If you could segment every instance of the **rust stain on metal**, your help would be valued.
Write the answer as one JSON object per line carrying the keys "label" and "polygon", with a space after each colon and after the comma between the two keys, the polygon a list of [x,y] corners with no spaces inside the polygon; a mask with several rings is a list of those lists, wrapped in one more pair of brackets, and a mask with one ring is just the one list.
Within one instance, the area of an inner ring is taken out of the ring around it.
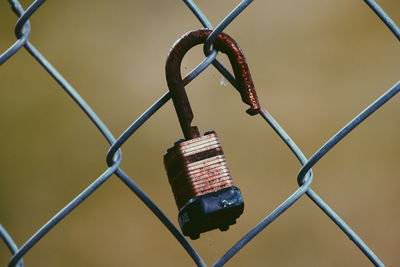
{"label": "rust stain on metal", "polygon": [[164,157],[164,163],[175,198],[179,210],[191,199],[208,193],[215,192],[221,189],[233,186],[233,181],[226,163],[223,152],[216,133],[212,133],[201,137],[177,143],[174,147],[168,149],[167,153]]}
{"label": "rust stain on metal", "polygon": [[[212,32],[207,29],[199,29],[186,34],[177,41],[171,49],[166,62],[166,73],[169,90],[174,104],[185,139],[176,141],[174,146],[168,149],[164,157],[164,163],[172,190],[179,210],[178,220],[184,234],[194,239],[198,238],[200,233],[218,228],[222,230],[227,230],[229,226],[236,223],[236,219],[243,213],[244,203],[239,189],[234,186],[218,137],[215,132],[210,131],[201,136],[197,127],[191,125],[193,118],[193,113],[184,87],[187,82],[182,80],[180,69],[182,60],[185,54],[194,46],[205,42]],[[232,38],[222,32],[213,44],[214,48],[228,55],[234,72],[243,102],[251,106],[246,112],[254,116],[260,109],[256,93],[246,61],[240,48]]]}
{"label": "rust stain on metal", "polygon": [[[200,135],[196,126],[191,126],[193,115],[184,86],[186,82],[182,80],[180,69],[181,63],[184,56],[192,47],[204,43],[212,31],[208,29],[198,29],[187,33],[175,42],[169,53],[166,64],[166,73],[167,81],[183,132],[187,140],[199,137]],[[226,54],[230,61],[236,79],[239,86],[239,90],[243,102],[251,106],[246,112],[251,115],[258,114],[261,107],[259,103],[248,65],[241,49],[235,41],[227,34],[221,32],[213,44],[213,48]]]}

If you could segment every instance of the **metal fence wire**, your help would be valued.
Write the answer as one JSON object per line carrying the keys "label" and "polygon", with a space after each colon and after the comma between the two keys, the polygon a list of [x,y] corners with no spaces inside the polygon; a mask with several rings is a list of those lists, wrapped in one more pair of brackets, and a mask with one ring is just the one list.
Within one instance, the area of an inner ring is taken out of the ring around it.
{"label": "metal fence wire", "polygon": [[[0,55],[0,65],[9,60],[24,47],[40,64],[69,95],[95,125],[111,146],[106,155],[107,169],[84,190],[49,220],[21,246],[17,245],[4,227],[0,225],[0,236],[9,249],[12,255],[8,266],[24,266],[23,257],[26,253],[30,252],[44,236],[81,204],[101,186],[114,174],[143,202],[164,225],[198,266],[207,266],[200,255],[172,222],[149,197],[121,167],[121,149],[126,141],[153,115],[166,103],[171,99],[168,91],[163,95],[152,105],[116,139],[106,125],[78,93],[29,40],[31,31],[30,19],[46,0],[35,0],[25,11],[17,0],[9,0],[12,10],[19,16],[14,30],[17,41]],[[330,150],[373,113],[379,109],[400,91],[400,80],[362,111],[331,138],[308,159],[301,150],[278,123],[265,109],[261,109],[259,114],[273,129],[290,149],[301,164],[297,179],[299,186],[290,196],[239,240],[215,262],[212,266],[221,266],[225,264],[255,237],[263,231],[282,214],[301,198],[307,196],[335,223],[375,266],[384,266],[383,262],[334,210],[328,206],[320,196],[310,187],[313,182],[313,174],[311,168],[317,164]],[[246,0],[240,2],[215,28],[194,2],[190,0],[183,1],[205,28],[213,29],[204,46],[205,59],[184,78],[188,84],[212,64],[234,87],[238,87],[235,78],[216,58],[218,52],[212,49],[212,44],[220,33],[244,10],[254,1]],[[386,25],[399,41],[400,39],[400,30],[393,21],[375,1],[371,0],[363,0]],[[268,265],[268,258],[264,261]]]}

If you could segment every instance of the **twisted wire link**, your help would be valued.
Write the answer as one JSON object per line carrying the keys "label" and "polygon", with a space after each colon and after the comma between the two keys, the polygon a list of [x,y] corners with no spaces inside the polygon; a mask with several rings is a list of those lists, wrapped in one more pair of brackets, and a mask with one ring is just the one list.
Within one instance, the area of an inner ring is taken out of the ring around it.
{"label": "twisted wire link", "polygon": [[28,7],[25,12],[20,4],[17,0],[8,0],[12,6],[13,11],[19,16],[19,18],[16,24],[14,32],[18,40],[8,49],[4,53],[0,55],[0,65],[1,65],[12,56],[17,52],[18,52],[20,48],[25,45],[28,40],[30,33],[30,24],[28,20],[44,2],[46,0],[36,0]]}
{"label": "twisted wire link", "polygon": [[[121,156],[119,152],[117,160],[110,164],[109,168],[80,194],[37,231],[22,247],[15,251],[8,265],[10,267],[19,264],[23,267],[22,258],[37,242],[59,222],[72,211],[88,197],[114,173],[142,200],[145,204],[160,220],[175,237],[193,259],[199,266],[205,266],[204,262],[198,254],[169,219],[167,218],[157,206],[133,181],[128,175],[118,168],[121,160]],[[25,41],[24,46],[29,52],[46,70],[69,95],[86,114],[104,136],[111,145],[116,140],[106,126],[86,102],[66,80],[62,76],[40,53],[29,41]],[[22,17],[24,11],[17,0],[12,1],[13,10],[19,10]]]}
{"label": "twisted wire link", "polygon": [[[365,243],[328,205],[309,187],[312,181],[312,172],[310,166],[303,175],[309,173],[308,181],[304,180],[299,182],[300,188],[265,218],[243,237],[224,255],[213,265],[216,266],[220,266],[227,262],[232,257],[252,239],[257,235],[292,205],[305,193],[316,203],[361,250],[374,264],[382,266],[382,262],[375,254]],[[306,164],[307,160],[302,152],[291,138],[269,113],[265,110],[263,108],[260,114],[276,132],[299,160],[302,165]],[[194,2],[190,0],[184,0],[185,3],[205,27],[212,28],[211,24]],[[216,28],[213,33],[209,37],[204,46],[204,53],[206,54],[211,45],[208,41],[213,42],[218,35],[223,29],[224,22],[221,22]],[[232,84],[235,88],[237,86],[233,76],[221,65],[218,69]],[[240,6],[246,6],[250,3],[244,3],[242,2]],[[328,150],[332,148],[333,144]]]}
{"label": "twisted wire link", "polygon": [[[2,225],[0,223],[0,237],[6,245],[12,254],[15,254],[18,250],[18,248],[16,244],[13,239]],[[22,258],[17,265],[19,267],[23,267],[24,265]]]}
{"label": "twisted wire link", "polygon": [[[7,232],[4,227],[0,225],[0,236],[13,254],[8,266],[24,266],[22,257],[46,234],[59,222],[71,212],[114,174],[132,190],[166,227],[178,241],[198,266],[206,266],[202,258],[174,225],[162,212],[158,207],[119,166],[122,159],[121,147],[132,135],[136,131],[170,99],[169,92],[165,93],[116,139],[102,121],[79,94],[29,41],[30,29],[29,19],[46,0],[36,0],[24,11],[18,0],[9,0],[12,9],[19,17],[15,28],[16,42],[0,56],[0,65],[6,61],[24,46],[27,50],[67,93],[89,118],[102,134],[110,145],[109,149],[106,155],[106,162],[109,168],[67,205],[45,224],[19,248]],[[313,179],[312,168],[316,163],[351,131],[398,93],[400,89],[400,80],[395,85],[352,120],[315,153],[310,159],[306,158],[300,149],[280,125],[265,109],[261,110],[260,115],[274,130],[299,160],[302,166],[297,177],[299,188],[288,198],[229,249],[213,266],[221,266],[231,258],[242,248],[299,199],[305,194],[310,197],[315,204],[321,208],[376,266],[384,266],[382,262],[341,218],[310,188]],[[213,30],[204,45],[203,50],[206,58],[184,78],[184,83],[187,84],[194,79],[211,64],[237,89],[237,84],[233,75],[216,59],[218,52],[212,49],[212,44],[217,36],[247,7],[251,4],[254,0],[244,0],[239,3],[214,29],[207,18],[192,0],[182,0],[199,20],[203,26]],[[375,12],[400,41],[400,31],[398,27],[375,1],[369,0],[363,1]]]}

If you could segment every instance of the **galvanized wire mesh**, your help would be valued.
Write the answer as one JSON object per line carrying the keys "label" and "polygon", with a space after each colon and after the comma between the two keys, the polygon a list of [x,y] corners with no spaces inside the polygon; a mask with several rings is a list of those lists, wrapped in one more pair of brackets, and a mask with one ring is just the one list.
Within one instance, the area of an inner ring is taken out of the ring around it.
{"label": "galvanized wire mesh", "polygon": [[[0,235],[12,254],[10,261],[8,266],[24,266],[23,256],[31,250],[44,236],[83,202],[114,174],[131,190],[132,190],[165,226],[182,246],[198,266],[206,266],[201,256],[169,219],[159,208],[120,166],[121,162],[121,149],[124,144],[132,135],[139,128],[169,100],[170,96],[168,92],[163,95],[151,106],[116,139],[112,133],[81,96],[77,92],[34,46],[29,40],[31,30],[29,19],[45,1],[43,0],[35,0],[25,11],[17,0],[9,0],[12,8],[19,18],[15,27],[16,42],[0,56],[0,65],[14,56],[23,46],[70,96],[95,125],[110,145],[106,158],[108,168],[84,190],[45,224],[21,246],[17,246],[4,227],[0,225]],[[256,236],[288,209],[303,196],[307,195],[349,238],[375,266],[384,266],[383,262],[351,228],[310,187],[313,181],[313,176],[311,168],[356,127],[398,93],[400,89],[400,81],[378,98],[347,124],[308,159],[286,132],[267,111],[263,109],[260,115],[275,131],[287,145],[302,165],[297,178],[299,188],[294,192],[272,212],[256,225],[215,262],[212,266],[222,266],[234,256]],[[209,37],[204,46],[205,59],[185,77],[185,81],[189,83],[211,64],[235,87],[237,87],[234,76],[216,59],[217,51],[212,50],[212,44],[216,37],[244,10],[254,1],[244,0],[237,6],[214,28],[206,17],[193,1],[183,0],[204,27],[213,29],[213,33]],[[363,1],[373,10],[392,32],[400,41],[400,30],[390,18],[379,6],[375,1]]]}

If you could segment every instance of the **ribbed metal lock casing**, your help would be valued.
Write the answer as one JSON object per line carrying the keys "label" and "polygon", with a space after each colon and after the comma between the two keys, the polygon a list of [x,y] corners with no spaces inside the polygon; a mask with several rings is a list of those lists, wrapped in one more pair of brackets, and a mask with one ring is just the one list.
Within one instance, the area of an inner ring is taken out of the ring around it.
{"label": "ribbed metal lock casing", "polygon": [[203,136],[186,141],[176,142],[174,146],[168,149],[164,157],[164,163],[178,208],[179,210],[192,198],[217,191],[234,185],[217,135],[214,131]]}
{"label": "ribbed metal lock casing", "polygon": [[227,230],[229,226],[235,224],[238,217],[242,214],[244,207],[243,199],[239,188],[234,186],[217,134],[211,131],[202,136],[187,140],[183,140],[177,141],[173,147],[169,148],[164,156],[164,162],[168,177],[179,211],[178,218],[183,234],[193,239],[197,239],[201,233],[218,228],[223,231]]}

